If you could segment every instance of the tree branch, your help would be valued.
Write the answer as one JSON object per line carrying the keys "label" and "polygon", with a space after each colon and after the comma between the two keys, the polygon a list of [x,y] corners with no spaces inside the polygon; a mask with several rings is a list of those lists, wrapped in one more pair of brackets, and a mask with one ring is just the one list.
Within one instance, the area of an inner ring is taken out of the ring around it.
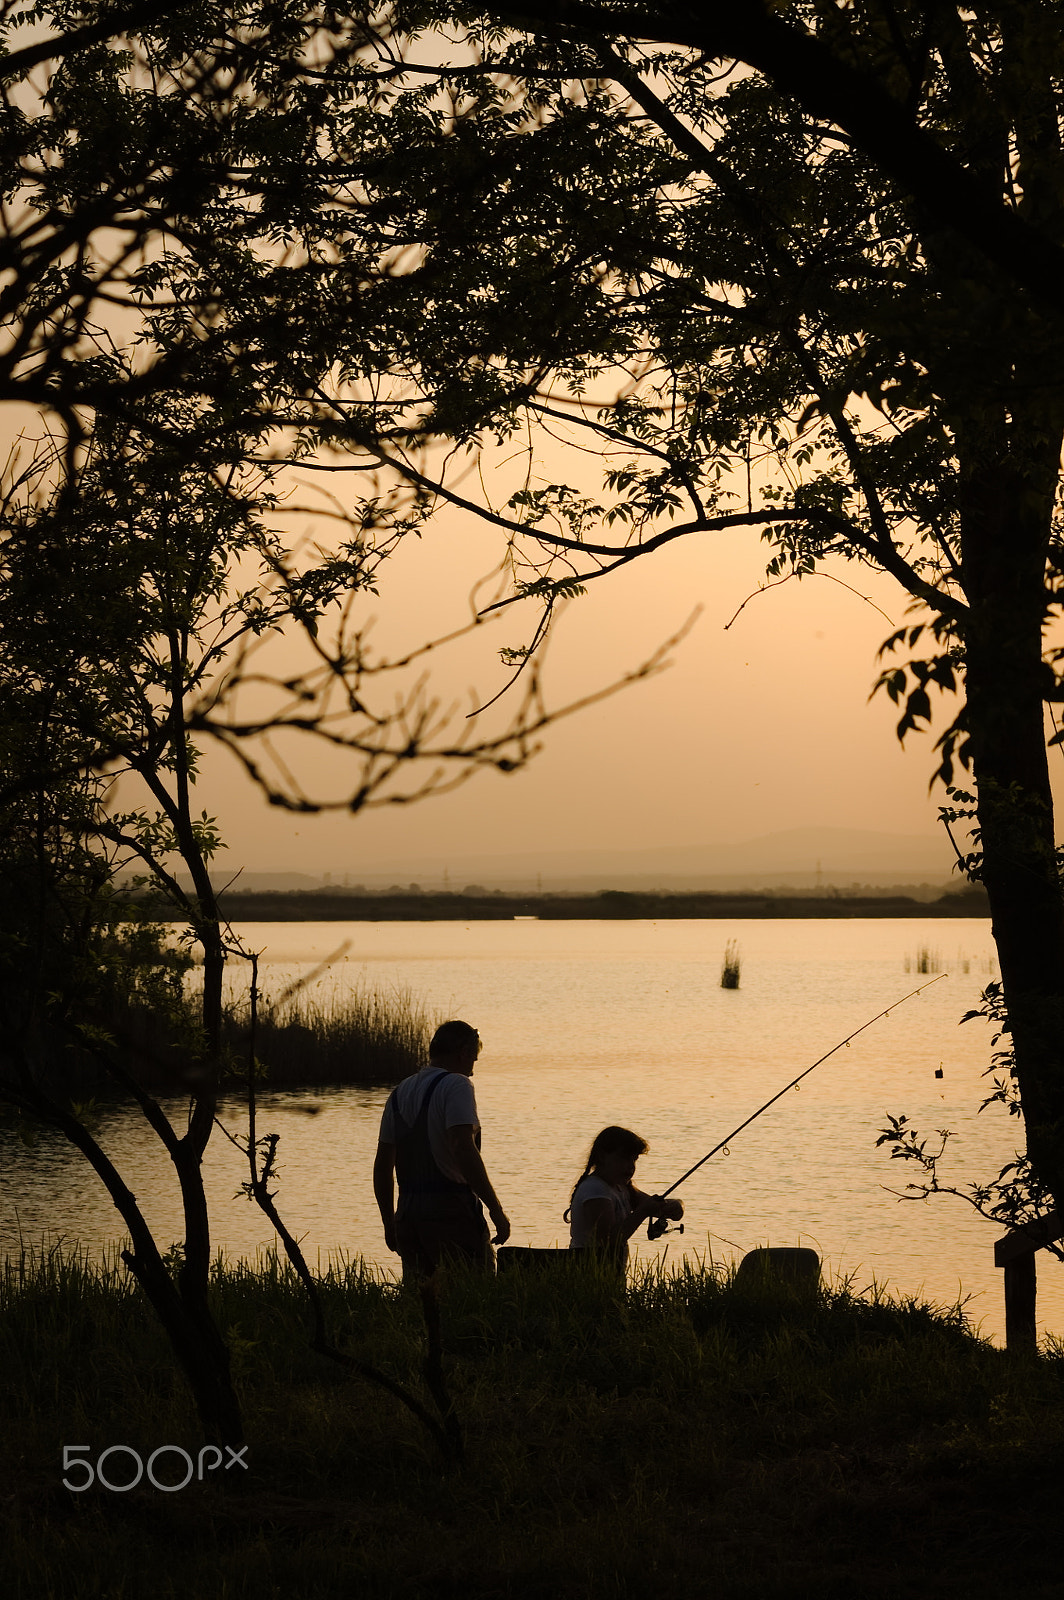
{"label": "tree branch", "polygon": [[706,0],[697,8],[604,7],[575,0],[517,0],[516,4],[491,5],[491,15],[522,29],[574,36],[595,46],[603,34],[695,48],[712,57],[734,57],[763,74],[776,88],[812,114],[836,124],[927,213],[948,224],[986,258],[1057,313],[1064,271],[1064,250],[987,192],[982,182],[916,122],[911,110],[887,92],[875,77],[845,62],[819,37],[791,24],[757,0]]}

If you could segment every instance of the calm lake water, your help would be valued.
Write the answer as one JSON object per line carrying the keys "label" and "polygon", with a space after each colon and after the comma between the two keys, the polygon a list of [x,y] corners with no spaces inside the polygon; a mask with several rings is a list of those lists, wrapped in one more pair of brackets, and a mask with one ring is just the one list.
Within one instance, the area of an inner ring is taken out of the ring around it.
{"label": "calm lake water", "polygon": [[[952,1128],[948,1181],[990,1177],[1013,1155],[1018,1125],[995,1107],[977,1116],[990,1052],[989,1029],[980,1021],[957,1025],[997,969],[988,922],[969,919],[834,920],[256,924],[239,929],[250,947],[262,951],[263,987],[273,993],[347,945],[314,981],[316,992],[362,986],[410,988],[439,1016],[463,1016],[479,1027],[485,1046],[474,1077],[488,1168],[513,1223],[512,1242],[548,1245],[568,1237],[560,1218],[594,1133],[608,1122],[631,1126],[650,1142],[636,1180],[647,1189],[665,1188],[778,1089],[870,1017],[928,979],[915,971],[919,951],[928,951],[949,976],[896,1009],[827,1061],[682,1186],[687,1230],[652,1244],[637,1238],[638,1256],[735,1258],[759,1244],[810,1245],[821,1253],[827,1274],[951,1304],[963,1296],[985,1335],[1003,1339],[1002,1274],[992,1265],[996,1229],[956,1199],[900,1203],[909,1172],[874,1144],[887,1113],[906,1113],[921,1130]],[[385,1089],[349,1089],[310,1095],[267,1096],[261,1130],[281,1133],[279,1205],[312,1262],[358,1253],[388,1272],[397,1264],[384,1249],[369,1176]],[[62,1142],[46,1136],[29,1152],[0,1128],[0,1249],[64,1239],[97,1250],[121,1238],[116,1216],[93,1174]],[[181,1236],[176,1182],[154,1138],[136,1114],[106,1111],[97,1118],[96,1134],[123,1172],[164,1244]],[[250,1257],[272,1242],[263,1218],[237,1191],[244,1174],[240,1154],[218,1135],[206,1158],[216,1249]],[[1064,1333],[1064,1275],[1051,1257],[1039,1257],[1039,1323],[1045,1332]],[[721,958],[728,939],[738,939],[743,965],[738,991],[719,988]],[[236,1132],[243,1120],[236,1104],[224,1108],[222,1122]]]}

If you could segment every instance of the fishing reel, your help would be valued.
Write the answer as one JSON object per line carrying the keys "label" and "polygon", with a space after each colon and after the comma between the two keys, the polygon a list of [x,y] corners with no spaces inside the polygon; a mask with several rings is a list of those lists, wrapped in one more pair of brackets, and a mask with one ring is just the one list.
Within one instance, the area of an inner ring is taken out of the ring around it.
{"label": "fishing reel", "polygon": [[684,1225],[681,1221],[674,1227],[670,1226],[670,1219],[663,1217],[649,1217],[647,1227],[647,1238],[652,1241],[670,1232],[676,1232],[682,1234],[684,1230]]}

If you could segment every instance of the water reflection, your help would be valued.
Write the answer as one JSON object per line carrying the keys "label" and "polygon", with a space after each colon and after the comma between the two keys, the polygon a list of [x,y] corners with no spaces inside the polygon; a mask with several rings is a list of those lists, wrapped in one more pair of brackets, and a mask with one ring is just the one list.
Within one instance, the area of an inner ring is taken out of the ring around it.
{"label": "water reflection", "polygon": [[[957,1201],[901,1204],[884,1186],[902,1190],[909,1173],[874,1147],[885,1113],[905,1111],[919,1127],[955,1129],[954,1180],[994,1173],[1011,1155],[1018,1124],[991,1111],[977,1117],[990,1034],[979,1022],[957,1027],[987,978],[994,951],[986,922],[885,920],[744,923],[742,984],[735,992],[719,988],[721,954],[735,926],[709,922],[259,925],[242,929],[277,988],[348,938],[351,954],[317,981],[326,987],[363,981],[410,986],[440,1015],[464,1015],[478,1025],[486,1045],[475,1076],[489,1170],[514,1225],[513,1242],[546,1245],[567,1236],[560,1217],[594,1132],[611,1121],[636,1128],[651,1144],[640,1170],[645,1188],[665,1188],[760,1103],[848,1032],[921,981],[904,967],[917,949],[935,949],[952,975],[834,1056],[683,1186],[688,1231],[655,1244],[635,1240],[640,1256],[685,1254],[728,1259],[759,1244],[812,1244],[831,1271],[949,1302],[968,1292],[988,1334],[1003,1335],[1002,1276],[993,1266],[994,1229]],[[370,1170],[385,1087],[266,1096],[259,1130],[280,1133],[278,1202],[312,1261],[358,1252],[391,1271],[372,1197]],[[63,1237],[97,1247],[120,1236],[114,1213],[95,1176],[60,1138],[45,1132],[28,1152],[5,1128],[0,1131],[0,1246]],[[101,1109],[94,1131],[131,1185],[163,1246],[181,1236],[177,1183],[164,1152],[138,1114]],[[240,1153],[220,1136],[211,1142],[205,1165],[216,1247],[236,1258],[270,1245],[270,1228],[238,1190],[246,1174]],[[1040,1257],[1040,1322],[1064,1328],[1064,1299],[1055,1262]],[[244,1113],[236,1101],[222,1107],[223,1126],[240,1132]],[[185,1107],[173,1101],[166,1110],[178,1126]]]}

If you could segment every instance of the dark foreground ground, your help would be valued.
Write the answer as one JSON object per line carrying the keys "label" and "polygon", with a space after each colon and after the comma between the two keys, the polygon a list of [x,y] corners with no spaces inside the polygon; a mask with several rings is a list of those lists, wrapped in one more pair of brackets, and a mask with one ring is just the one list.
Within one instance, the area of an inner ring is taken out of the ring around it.
{"label": "dark foreground ground", "polygon": [[[330,892],[225,893],[220,899],[226,917],[234,922],[327,921],[509,920],[529,916],[544,920],[575,919],[645,919],[692,918],[719,919],[788,918],[948,917],[985,917],[990,914],[984,891],[971,889],[927,901],[908,896],[800,896],[756,894],[658,894],[612,890],[586,895],[571,894],[429,893],[382,894]],[[146,901],[146,910],[164,920],[173,917],[173,909],[161,902]]]}
{"label": "dark foreground ground", "polygon": [[[1060,1495],[1064,1415],[1064,1359],[1015,1359],[974,1339],[961,1316],[834,1291],[805,1302],[738,1288],[709,1273],[646,1279],[622,1295],[594,1274],[451,1282],[443,1305],[447,1371],[465,1442],[466,1464],[447,1463],[423,1426],[390,1396],[308,1352],[299,1290],[284,1273],[238,1270],[218,1277],[214,1305],[231,1342],[247,1424],[249,1471],[217,1472],[179,1492],[63,1488],[62,1446],[78,1444],[93,1462],[108,1445],[128,1444],[146,1458],[159,1444],[200,1445],[183,1389],[148,1310],[115,1272],[105,1281],[58,1264],[7,1285],[0,1328],[3,1457],[0,1469],[0,1566],[5,1597],[261,1600],[657,1600],[675,1596],[725,1600],[1013,1600],[1060,1600]],[[326,1284],[330,1323],[347,1348],[428,1397],[419,1379],[423,1329],[417,1300],[349,1270]],[[130,1458],[111,1457],[109,1476],[130,1475]]]}

